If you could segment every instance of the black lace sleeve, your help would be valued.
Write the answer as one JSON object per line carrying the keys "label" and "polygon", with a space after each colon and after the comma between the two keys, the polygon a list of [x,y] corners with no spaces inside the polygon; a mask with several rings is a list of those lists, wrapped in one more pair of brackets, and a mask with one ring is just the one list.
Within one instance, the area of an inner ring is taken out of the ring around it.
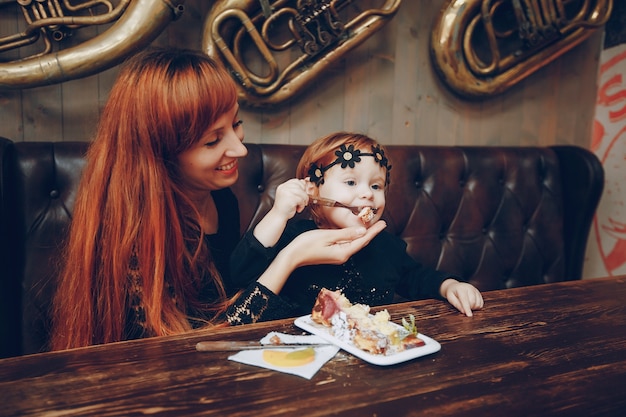
{"label": "black lace sleeve", "polygon": [[255,282],[250,284],[237,300],[228,310],[226,314],[226,318],[231,325],[249,324],[261,321],[268,321],[291,317],[293,315],[292,310],[292,306],[280,297],[272,292],[261,284]]}

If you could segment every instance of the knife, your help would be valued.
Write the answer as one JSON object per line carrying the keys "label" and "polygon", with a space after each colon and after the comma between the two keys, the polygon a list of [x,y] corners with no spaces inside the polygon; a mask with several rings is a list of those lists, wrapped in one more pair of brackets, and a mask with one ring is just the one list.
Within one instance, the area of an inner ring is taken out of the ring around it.
{"label": "knife", "polygon": [[196,343],[196,351],[233,351],[257,349],[261,349],[306,348],[313,347],[311,348],[330,346],[330,344],[319,343],[317,344],[307,344],[303,343],[299,344],[260,344],[259,342],[239,341],[205,341]]}

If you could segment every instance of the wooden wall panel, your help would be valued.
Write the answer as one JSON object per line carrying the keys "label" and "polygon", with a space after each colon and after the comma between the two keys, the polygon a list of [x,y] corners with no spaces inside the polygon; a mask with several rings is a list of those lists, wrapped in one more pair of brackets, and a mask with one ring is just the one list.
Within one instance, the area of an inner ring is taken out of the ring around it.
{"label": "wooden wall panel", "polygon": [[[390,23],[317,79],[313,87],[282,108],[261,110],[242,109],[241,114],[245,122],[246,142],[308,144],[317,137],[338,130],[352,130],[367,133],[387,144],[494,145],[546,145],[566,143],[589,147],[597,86],[598,61],[602,39],[601,32],[523,81],[504,94],[484,100],[471,102],[453,95],[443,86],[433,71],[428,48],[430,31],[443,0],[403,0],[400,10]],[[117,73],[117,67],[93,76],[56,85],[16,91],[0,91],[0,135],[16,140],[56,141],[89,140],[97,122],[97,117]],[[200,49],[203,21],[212,3],[205,0],[186,0],[184,15],[172,24],[154,41],[154,45],[170,45]],[[4,34],[20,25],[18,16],[0,7],[0,30]],[[375,0],[361,0],[361,7]]]}

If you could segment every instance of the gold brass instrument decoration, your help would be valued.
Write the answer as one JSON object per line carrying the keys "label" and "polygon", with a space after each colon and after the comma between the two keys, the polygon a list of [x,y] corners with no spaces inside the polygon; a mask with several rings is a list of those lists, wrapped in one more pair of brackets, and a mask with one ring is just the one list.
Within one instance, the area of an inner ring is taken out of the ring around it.
{"label": "gold brass instrument decoration", "polygon": [[[120,63],[124,58],[146,46],[160,34],[163,28],[182,13],[184,0],[177,0],[176,5],[170,0],[120,0],[115,2],[108,0],[16,0],[26,22],[26,28],[20,33],[7,36],[0,36],[0,89],[22,89],[57,83],[94,74]],[[111,24],[109,28],[98,35],[77,45],[65,45],[77,30],[84,27],[104,24]],[[9,2],[0,3],[0,9],[8,7]]]}
{"label": "gold brass instrument decoration", "polygon": [[441,79],[456,93],[467,98],[478,98],[501,93],[540,68],[546,65],[585,40],[607,21],[612,9],[612,0],[448,0],[442,8],[431,34],[430,52],[433,64]]}
{"label": "gold brass instrument decoration", "polygon": [[378,30],[394,16],[400,5],[401,0],[386,0],[380,7],[362,11],[349,0],[276,0],[270,4],[269,0],[228,0],[216,3],[205,19],[202,42],[202,50],[228,67],[237,81],[240,104],[247,107],[271,107],[283,104],[299,93],[327,68]]}

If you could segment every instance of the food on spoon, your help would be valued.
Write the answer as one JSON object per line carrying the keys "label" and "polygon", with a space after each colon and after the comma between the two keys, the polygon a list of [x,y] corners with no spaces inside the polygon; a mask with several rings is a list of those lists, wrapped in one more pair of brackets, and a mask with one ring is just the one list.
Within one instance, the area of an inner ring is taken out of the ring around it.
{"label": "food on spoon", "polygon": [[363,207],[359,213],[358,216],[363,223],[366,224],[370,222],[374,219],[375,215],[375,214],[371,207]]}
{"label": "food on spoon", "polygon": [[287,367],[291,367],[302,366],[312,362],[315,360],[315,349],[310,347],[293,351],[287,350],[274,350],[268,349],[263,351],[263,360],[268,363],[276,366]]}
{"label": "food on spoon", "polygon": [[330,328],[331,334],[339,339],[353,344],[361,349],[374,354],[390,355],[408,349],[422,346],[426,343],[418,337],[414,316],[411,320],[413,327],[409,329],[395,325],[390,320],[390,316],[386,309],[371,315],[369,305],[359,304],[353,304],[338,290],[333,292],[323,287],[317,298],[311,314],[311,319],[315,322]]}

